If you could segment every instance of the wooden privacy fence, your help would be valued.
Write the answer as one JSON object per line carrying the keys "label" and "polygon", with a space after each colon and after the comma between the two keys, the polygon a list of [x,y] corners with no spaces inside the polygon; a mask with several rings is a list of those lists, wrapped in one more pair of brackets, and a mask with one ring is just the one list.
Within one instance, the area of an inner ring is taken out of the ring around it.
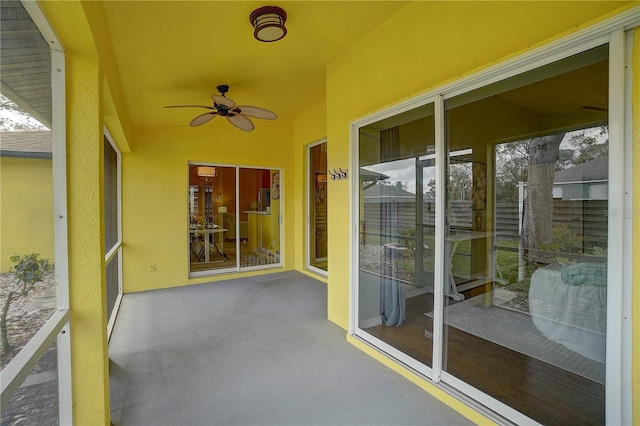
{"label": "wooden privacy fence", "polygon": [[[553,226],[565,226],[578,235],[584,237],[586,245],[597,245],[606,248],[608,223],[607,212],[608,205],[607,200],[571,200],[553,199]],[[367,202],[364,207],[364,220],[367,233],[378,234],[402,234],[406,231],[415,229],[416,223],[416,215],[415,202],[396,200],[383,203]],[[519,225],[520,219],[518,203],[497,203],[495,210],[495,230],[497,235],[509,238],[517,238],[519,234]],[[471,201],[454,201],[449,203],[449,208],[447,214],[449,224],[454,227],[471,228],[472,216]],[[435,201],[424,201],[423,206],[423,225],[435,225]]]}

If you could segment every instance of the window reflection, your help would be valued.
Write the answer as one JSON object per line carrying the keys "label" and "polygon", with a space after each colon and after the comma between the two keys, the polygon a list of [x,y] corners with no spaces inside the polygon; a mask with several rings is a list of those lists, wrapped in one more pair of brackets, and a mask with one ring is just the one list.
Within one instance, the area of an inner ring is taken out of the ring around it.
{"label": "window reflection", "polygon": [[232,268],[236,267],[236,228],[235,224],[236,200],[235,168],[209,165],[190,165],[189,170],[188,215],[189,252],[191,272],[215,269]]}
{"label": "window reflection", "polygon": [[368,333],[427,365],[431,365],[433,324],[432,318],[424,314],[433,310],[433,296],[435,249],[435,169],[433,104],[428,104],[413,111],[361,128],[359,158],[360,156],[359,185],[360,192],[359,301],[359,326]]}
{"label": "window reflection", "polygon": [[241,219],[246,222],[247,236],[241,240],[241,252],[240,267],[250,267],[276,264],[280,264],[280,225],[279,221],[280,213],[280,175],[278,170],[240,168],[240,191]]}
{"label": "window reflection", "polygon": [[[539,422],[553,422],[591,424],[604,422],[607,261],[607,225],[608,136],[606,112],[583,106],[607,104],[607,50],[605,46],[446,101],[448,154],[446,211],[448,216],[445,271],[449,274],[444,303],[445,336],[443,369]],[[457,154],[467,151],[466,159]]]}
{"label": "window reflection", "polygon": [[309,148],[309,215],[310,219],[309,230],[309,266],[323,270],[328,271],[327,241],[328,235],[327,210],[327,143],[324,142]]}

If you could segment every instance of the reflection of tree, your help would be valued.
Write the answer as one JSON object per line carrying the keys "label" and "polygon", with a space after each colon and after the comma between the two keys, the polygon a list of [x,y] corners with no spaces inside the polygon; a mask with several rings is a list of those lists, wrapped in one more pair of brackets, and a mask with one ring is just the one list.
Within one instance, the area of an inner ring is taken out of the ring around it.
{"label": "reflection of tree", "polygon": [[[518,182],[527,182],[529,155],[529,145],[534,139],[520,141],[496,145],[496,176],[495,189],[497,202],[518,202]],[[585,129],[574,133],[562,143],[555,166],[555,171],[561,170],[608,155],[608,126],[602,126],[598,128]]]}
{"label": "reflection of tree", "polygon": [[524,215],[521,243],[523,247],[531,249],[538,248],[545,244],[550,244],[552,239],[552,231],[553,186],[556,162],[558,161],[560,144],[565,134],[560,133],[552,135],[537,137],[529,140],[527,145],[528,151],[527,178],[527,194]]}
{"label": "reflection of tree", "polygon": [[425,192],[424,197],[425,198],[431,198],[435,199],[436,193],[436,180],[434,179],[430,179],[427,184],[427,186],[429,190]]}
{"label": "reflection of tree", "polygon": [[448,192],[448,200],[469,200],[472,192],[472,182],[471,167],[470,163],[465,163],[463,164],[451,164],[449,170],[449,176],[447,192]]}
{"label": "reflection of tree", "polygon": [[[560,163],[558,169],[562,169],[603,157],[608,155],[608,126],[601,126],[597,133],[589,129],[584,130],[571,136],[568,143],[572,148],[560,150]],[[600,140],[605,137],[607,139],[603,142]]]}
{"label": "reflection of tree", "polygon": [[527,147],[528,141],[519,141],[517,142],[501,144],[496,147],[496,169],[497,167],[495,189],[497,202],[518,202],[518,183],[526,180],[526,175],[528,154]]}

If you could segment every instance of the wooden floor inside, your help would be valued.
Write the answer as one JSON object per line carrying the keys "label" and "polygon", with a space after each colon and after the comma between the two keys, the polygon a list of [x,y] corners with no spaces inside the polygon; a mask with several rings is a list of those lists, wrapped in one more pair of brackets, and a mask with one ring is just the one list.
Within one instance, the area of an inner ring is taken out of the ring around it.
{"label": "wooden floor inside", "polygon": [[[452,327],[445,327],[445,357],[443,369],[458,378],[542,424],[557,425],[602,425],[605,421],[605,387],[596,382]],[[427,293],[406,300],[406,322],[400,327],[375,326],[365,330],[369,333],[428,366],[432,365],[432,340],[426,335],[431,335],[433,328],[432,319],[423,314],[433,310],[433,294]],[[471,293],[465,293],[465,297],[473,297]]]}

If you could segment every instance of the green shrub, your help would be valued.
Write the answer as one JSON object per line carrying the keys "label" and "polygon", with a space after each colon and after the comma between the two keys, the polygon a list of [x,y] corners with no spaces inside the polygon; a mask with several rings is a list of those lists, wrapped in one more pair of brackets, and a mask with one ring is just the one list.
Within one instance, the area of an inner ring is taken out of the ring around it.
{"label": "green shrub", "polygon": [[6,299],[0,316],[0,331],[3,347],[6,353],[12,352],[8,336],[7,317],[11,301],[17,296],[26,296],[38,281],[42,281],[45,273],[52,270],[53,266],[48,259],[38,259],[39,253],[33,253],[25,255],[14,255],[9,258],[15,264],[10,268],[10,272],[14,274],[13,282],[11,287],[7,289],[2,289],[5,294]]}

